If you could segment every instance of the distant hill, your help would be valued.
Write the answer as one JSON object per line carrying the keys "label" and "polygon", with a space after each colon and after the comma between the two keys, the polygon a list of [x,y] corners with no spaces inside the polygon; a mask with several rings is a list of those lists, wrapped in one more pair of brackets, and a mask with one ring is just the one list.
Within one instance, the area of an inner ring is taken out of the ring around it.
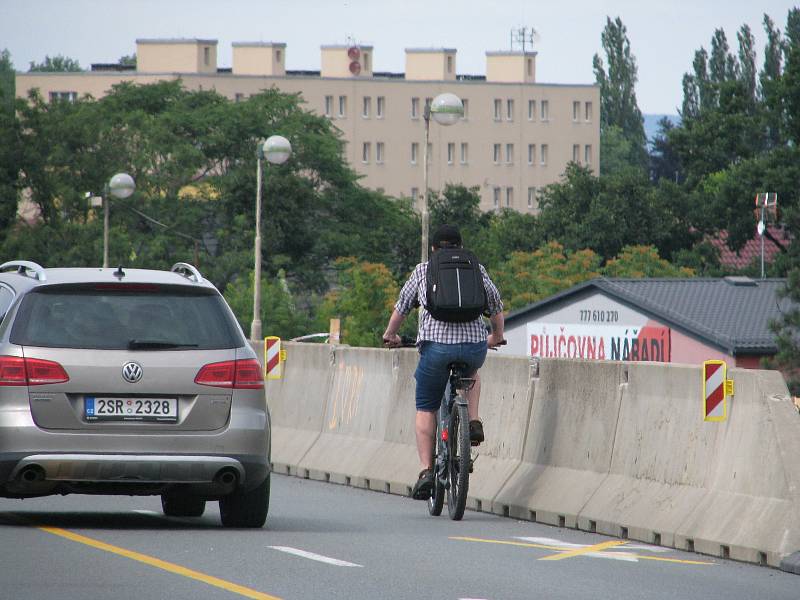
{"label": "distant hill", "polygon": [[672,123],[676,125],[680,123],[680,118],[678,115],[658,114],[643,114],[645,134],[648,141],[648,145],[651,145],[653,138],[657,135],[659,127],[658,126],[658,122],[664,117],[669,118]]}

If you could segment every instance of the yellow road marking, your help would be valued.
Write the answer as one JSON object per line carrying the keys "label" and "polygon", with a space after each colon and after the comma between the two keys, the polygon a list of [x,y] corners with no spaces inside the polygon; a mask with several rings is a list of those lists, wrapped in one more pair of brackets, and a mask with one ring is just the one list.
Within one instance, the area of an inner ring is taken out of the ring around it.
{"label": "yellow road marking", "polygon": [[556,554],[543,557],[537,560],[561,560],[594,552],[598,552],[606,549],[620,546],[626,544],[628,541],[609,541],[594,545],[573,549]]}
{"label": "yellow road marking", "polygon": [[[450,537],[451,540],[472,542],[489,543],[501,545],[507,545],[543,549],[563,552],[575,550],[572,548],[568,548],[556,546],[503,540],[498,540],[468,537]],[[718,564],[713,562],[699,561],[647,556],[634,553],[626,553],[638,559],[682,564],[697,565],[713,565]],[[578,549],[580,551],[594,552],[597,546]],[[612,557],[614,553],[601,553]],[[554,560],[554,558],[543,557],[549,560]],[[627,542],[620,542],[617,544],[623,544]]]}
{"label": "yellow road marking", "polygon": [[476,542],[489,543],[503,545],[509,545],[522,547],[526,547],[550,550],[559,551],[569,549],[561,547],[531,543],[529,543],[501,540],[484,539],[480,538],[466,537],[450,537],[449,539],[460,541]]}
{"label": "yellow road marking", "polygon": [[202,582],[254,600],[282,600],[279,598],[211,576],[171,563],[136,552],[115,546],[59,528],[55,527],[39,526],[38,529],[54,535],[104,551],[131,559],[169,572]]}

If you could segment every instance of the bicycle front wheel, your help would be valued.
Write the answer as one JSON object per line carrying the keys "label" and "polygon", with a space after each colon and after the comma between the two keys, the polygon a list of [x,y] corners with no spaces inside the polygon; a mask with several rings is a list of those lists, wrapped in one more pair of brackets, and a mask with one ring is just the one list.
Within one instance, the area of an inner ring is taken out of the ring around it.
{"label": "bicycle front wheel", "polygon": [[449,421],[448,436],[449,461],[448,468],[449,487],[447,495],[450,518],[454,520],[460,520],[463,516],[466,505],[469,483],[470,451],[469,424],[467,406],[456,401],[452,407]]}
{"label": "bicycle front wheel", "polygon": [[[443,508],[445,491],[445,487],[442,481],[443,462],[444,458],[445,450],[443,446],[441,426],[437,426],[435,436],[434,473],[434,484],[428,502],[429,515],[436,516],[441,515]],[[437,422],[439,421],[437,412]]]}

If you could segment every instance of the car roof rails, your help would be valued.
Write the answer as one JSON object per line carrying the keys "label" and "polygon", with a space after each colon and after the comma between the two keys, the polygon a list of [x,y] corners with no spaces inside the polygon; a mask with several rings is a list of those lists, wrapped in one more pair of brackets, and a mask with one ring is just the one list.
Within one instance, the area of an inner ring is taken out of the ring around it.
{"label": "car roof rails", "polygon": [[46,277],[43,266],[31,261],[18,260],[16,261],[9,261],[0,265],[0,272],[6,271],[14,268],[18,274],[27,275],[29,271],[33,272],[33,277],[39,281],[45,281]]}
{"label": "car roof rails", "polygon": [[180,262],[173,265],[170,272],[175,272],[197,283],[202,283],[204,279],[196,267],[188,263]]}

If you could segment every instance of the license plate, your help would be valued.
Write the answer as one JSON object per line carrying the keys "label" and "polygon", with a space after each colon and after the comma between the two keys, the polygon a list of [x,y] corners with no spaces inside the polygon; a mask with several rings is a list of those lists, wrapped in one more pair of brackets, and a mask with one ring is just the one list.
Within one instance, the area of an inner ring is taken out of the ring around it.
{"label": "license plate", "polygon": [[117,398],[84,396],[85,417],[87,421],[134,421],[177,422],[178,415],[176,398]]}

